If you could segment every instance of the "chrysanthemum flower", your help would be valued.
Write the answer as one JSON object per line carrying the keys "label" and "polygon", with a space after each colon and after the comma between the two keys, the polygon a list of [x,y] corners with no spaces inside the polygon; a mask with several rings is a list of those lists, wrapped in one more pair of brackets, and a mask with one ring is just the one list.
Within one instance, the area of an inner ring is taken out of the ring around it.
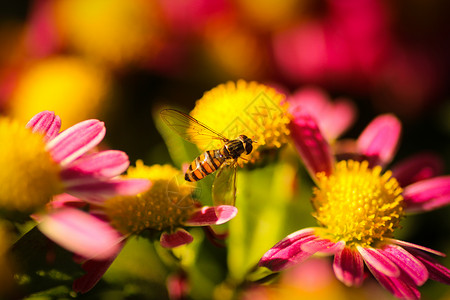
{"label": "chrysanthemum flower", "polygon": [[[400,122],[393,115],[384,115],[377,118],[366,128],[357,141],[360,157],[369,159],[360,161],[346,160],[335,163],[329,147],[313,119],[308,115],[296,117],[291,126],[294,141],[304,162],[317,185],[313,193],[312,203],[315,210],[314,215],[321,227],[303,229],[289,235],[264,254],[259,264],[277,272],[305,260],[317,252],[334,255],[333,269],[338,279],[348,286],[359,286],[364,280],[364,263],[380,284],[397,297],[404,299],[416,299],[421,296],[417,288],[430,278],[450,285],[450,270],[441,265],[425,252],[443,256],[444,254],[434,250],[393,238],[393,234],[407,211],[426,208],[428,203],[434,203],[434,208],[450,203],[450,177],[446,176],[430,178],[409,185],[402,188],[393,176],[391,171],[382,172],[382,167],[391,160],[397,146],[401,128]],[[409,170],[424,170],[424,160],[414,165],[409,163]],[[399,171],[404,178],[408,175],[411,180],[415,172],[407,173]]]}
{"label": "chrysanthemum flower", "polygon": [[[222,84],[205,93],[201,99],[197,101],[195,108],[191,111],[191,116],[215,130],[221,133],[229,139],[236,139],[241,133],[258,142],[254,145],[254,149],[250,156],[250,161],[254,161],[258,159],[262,150],[269,149],[279,148],[287,142],[289,133],[288,125],[289,121],[287,114],[287,104],[284,100],[284,95],[269,87],[255,82],[246,82],[241,80]],[[212,144],[210,140],[198,141],[197,147],[207,150],[220,147],[220,143]]]}
{"label": "chrysanthemum flower", "polygon": [[97,202],[117,194],[135,194],[149,187],[149,182],[143,179],[125,180],[112,178],[123,172],[129,164],[127,155],[120,151],[106,151],[89,153],[103,138],[105,134],[104,123],[97,120],[89,120],[79,123],[60,133],[61,119],[52,112],[44,111],[33,117],[25,127],[17,122],[4,118],[0,119],[0,139],[2,143],[0,150],[0,179],[2,183],[0,187],[0,210],[8,212],[19,212],[27,214],[44,207],[54,196],[65,192],[85,200]]}
{"label": "chrysanthemum flower", "polygon": [[[96,284],[120,251],[126,238],[135,235],[159,235],[161,247],[172,248],[193,242],[193,237],[183,228],[193,226],[205,226],[222,224],[233,218],[237,213],[237,209],[233,206],[224,205],[216,207],[200,206],[192,197],[194,190],[192,186],[178,183],[184,182],[180,171],[168,165],[146,166],[139,160],[135,168],[129,168],[127,178],[146,178],[152,182],[152,186],[145,192],[132,196],[119,196],[108,199],[89,213],[72,208],[61,208],[56,210],[42,219],[39,225],[40,229],[50,238],[67,249],[87,259],[84,265],[87,274],[74,282],[74,291],[86,292]],[[68,199],[73,202],[77,199]]]}

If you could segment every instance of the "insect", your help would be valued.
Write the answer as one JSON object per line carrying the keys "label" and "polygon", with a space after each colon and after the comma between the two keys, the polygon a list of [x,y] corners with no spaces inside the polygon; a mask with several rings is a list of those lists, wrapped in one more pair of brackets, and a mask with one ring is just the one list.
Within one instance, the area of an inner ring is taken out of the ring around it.
{"label": "insect", "polygon": [[200,140],[221,140],[223,143],[223,147],[219,149],[207,150],[192,161],[185,173],[185,181],[198,181],[211,174],[217,171],[216,177],[213,182],[212,191],[213,202],[215,206],[224,205],[234,205],[236,196],[236,172],[239,158],[244,154],[249,155],[252,151],[254,141],[245,135],[241,135],[237,138],[231,140],[192,117],[184,113],[174,109],[165,109],[160,112],[162,118],[165,123],[187,141],[194,143]]}

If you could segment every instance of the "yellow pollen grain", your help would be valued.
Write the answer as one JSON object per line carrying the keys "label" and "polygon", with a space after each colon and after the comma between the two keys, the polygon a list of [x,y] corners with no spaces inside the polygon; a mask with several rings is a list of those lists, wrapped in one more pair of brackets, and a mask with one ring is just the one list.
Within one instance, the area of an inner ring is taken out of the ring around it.
{"label": "yellow pollen grain", "polygon": [[134,196],[118,196],[107,200],[104,205],[104,209],[108,216],[112,225],[121,232],[125,234],[138,234],[146,229],[158,231],[166,230],[170,231],[177,227],[182,226],[188,219],[195,208],[193,200],[191,196],[193,190],[192,186],[186,185],[180,179],[183,173],[169,165],[159,165],[147,166],[143,165],[142,161],[138,161],[135,168],[129,167],[127,178],[142,178],[149,179],[152,184],[151,188],[147,191]]}
{"label": "yellow pollen grain", "polygon": [[[288,125],[290,121],[287,115],[287,104],[284,100],[285,96],[278,92],[274,89],[256,82],[247,82],[243,80],[235,82],[229,82],[220,85],[204,93],[203,97],[196,102],[196,107],[191,111],[191,116],[215,130],[221,133],[229,139],[234,139],[242,134],[246,135],[250,138],[258,142],[253,145],[254,149],[248,160],[242,161],[243,164],[249,161],[253,162],[259,159],[262,150],[267,149],[279,148],[287,143],[289,132]],[[211,141],[206,140],[197,142],[198,147],[203,150],[208,150],[221,147],[220,143],[211,144]]]}
{"label": "yellow pollen grain", "polygon": [[50,155],[45,149],[45,145],[42,135],[33,133],[22,124],[4,118],[0,118],[0,140],[2,145],[0,148],[0,208],[9,211],[17,211],[26,213],[30,213],[45,205],[53,196],[63,191],[63,186],[59,176],[60,170],[60,166],[51,159]]}
{"label": "yellow pollen grain", "polygon": [[404,214],[402,191],[396,179],[392,177],[392,173],[388,171],[381,175],[382,167],[369,168],[367,160],[361,163],[351,160],[338,162],[334,173],[327,177],[322,173],[318,174],[318,187],[314,189],[314,195],[312,201],[315,211],[314,216],[323,227],[323,234],[335,241],[344,240],[350,247],[358,245],[369,246],[377,242],[381,242],[384,238],[392,236],[393,232],[399,225],[400,221]]}

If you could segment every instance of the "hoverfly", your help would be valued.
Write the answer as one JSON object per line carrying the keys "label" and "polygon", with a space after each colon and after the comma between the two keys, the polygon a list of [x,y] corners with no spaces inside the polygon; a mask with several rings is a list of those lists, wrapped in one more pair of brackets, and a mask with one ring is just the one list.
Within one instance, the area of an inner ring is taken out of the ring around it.
{"label": "hoverfly", "polygon": [[192,117],[182,112],[172,109],[165,109],[160,112],[161,117],[166,124],[186,140],[192,143],[201,140],[220,140],[224,143],[223,148],[205,151],[192,161],[185,173],[185,180],[190,182],[194,181],[198,181],[211,174],[217,171],[212,188],[212,197],[214,206],[225,205],[234,205],[236,196],[236,172],[239,158],[244,159],[240,156],[250,154],[253,149],[253,140],[242,134],[237,138],[231,140]]}

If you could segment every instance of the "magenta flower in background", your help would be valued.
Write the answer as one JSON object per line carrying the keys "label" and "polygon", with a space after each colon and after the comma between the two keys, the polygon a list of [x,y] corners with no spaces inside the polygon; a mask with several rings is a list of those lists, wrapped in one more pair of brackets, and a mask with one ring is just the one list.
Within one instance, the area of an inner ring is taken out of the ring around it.
{"label": "magenta flower in background", "polygon": [[326,11],[320,16],[289,27],[273,36],[272,41],[276,64],[285,78],[294,83],[316,84],[334,89],[370,93],[375,106],[382,111],[393,111],[406,117],[415,117],[437,100],[436,96],[442,97],[445,87],[444,72],[441,66],[446,57],[441,50],[426,42],[408,42],[400,36],[391,19],[396,9],[392,3],[374,0],[325,0]]}
{"label": "magenta flower in background", "polygon": [[[364,279],[364,264],[382,286],[400,299],[417,299],[421,297],[417,287],[432,279],[450,285],[450,271],[426,253],[445,256],[437,251],[393,238],[393,234],[404,214],[411,211],[421,211],[444,206],[450,202],[450,176],[437,176],[438,169],[433,158],[422,156],[417,160],[406,162],[394,172],[406,186],[401,187],[391,171],[382,172],[382,168],[391,160],[397,147],[401,129],[401,123],[392,115],[382,115],[373,120],[356,141],[357,159],[344,160],[336,163],[330,147],[311,116],[304,114],[296,117],[291,124],[292,137],[303,161],[318,186],[314,188],[312,202],[315,211],[313,215],[319,223],[320,227],[302,229],[289,235],[264,254],[258,264],[274,271],[280,271],[303,261],[316,253],[334,255],[333,270],[338,279],[348,286],[360,286]],[[419,172],[422,176],[414,178]]]}
{"label": "magenta flower in background", "polygon": [[366,90],[370,85],[372,78],[379,72],[379,68],[388,52],[392,39],[389,29],[386,7],[379,1],[373,0],[355,1],[351,0],[343,1],[330,0],[325,2],[328,9],[323,18],[302,23],[295,27],[290,28],[280,33],[274,37],[273,42],[276,60],[280,68],[289,79],[294,82],[303,82],[336,86],[348,86],[361,90]]}

